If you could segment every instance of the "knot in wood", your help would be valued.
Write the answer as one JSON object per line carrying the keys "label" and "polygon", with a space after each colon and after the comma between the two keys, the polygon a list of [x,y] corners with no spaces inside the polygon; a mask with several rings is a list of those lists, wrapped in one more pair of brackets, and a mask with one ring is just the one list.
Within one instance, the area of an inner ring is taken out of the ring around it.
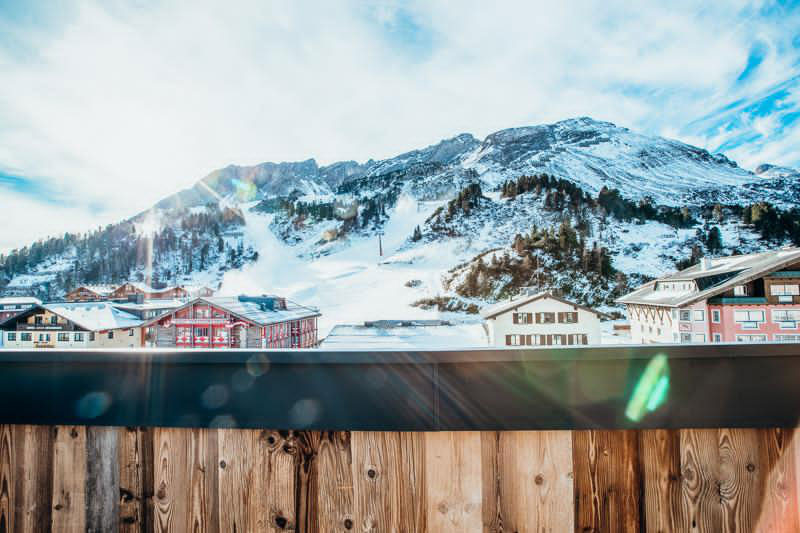
{"label": "knot in wood", "polygon": [[756,468],[754,464],[750,463],[749,462],[746,466],[747,471],[750,472],[754,472]]}
{"label": "knot in wood", "polygon": [[227,466],[225,461],[223,460],[221,460],[219,464],[221,469],[225,469],[226,467]]}
{"label": "knot in wood", "polygon": [[275,518],[275,523],[277,527],[281,529],[285,529],[287,525],[287,519],[281,515],[277,515]]}
{"label": "knot in wood", "polygon": [[72,438],[76,438],[78,437],[78,433],[76,428],[73,427],[70,432],[71,439]]}
{"label": "knot in wood", "polygon": [[543,475],[539,474],[535,476],[534,481],[536,485],[542,485],[544,481]]}
{"label": "knot in wood", "polygon": [[373,468],[369,468],[367,471],[367,476],[372,479],[375,479],[377,476],[377,471]]}
{"label": "knot in wood", "polygon": [[345,529],[350,530],[351,530],[353,526],[353,521],[349,518],[344,520],[344,525]]}

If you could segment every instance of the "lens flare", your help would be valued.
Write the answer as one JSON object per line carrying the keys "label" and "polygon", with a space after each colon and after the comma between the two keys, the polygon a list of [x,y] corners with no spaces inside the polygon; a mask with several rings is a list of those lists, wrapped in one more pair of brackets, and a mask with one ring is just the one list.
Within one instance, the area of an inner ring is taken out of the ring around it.
{"label": "lens flare", "polygon": [[666,355],[658,354],[648,362],[647,366],[637,383],[625,411],[626,418],[638,423],[648,412],[654,411],[666,401],[669,388],[669,365]]}

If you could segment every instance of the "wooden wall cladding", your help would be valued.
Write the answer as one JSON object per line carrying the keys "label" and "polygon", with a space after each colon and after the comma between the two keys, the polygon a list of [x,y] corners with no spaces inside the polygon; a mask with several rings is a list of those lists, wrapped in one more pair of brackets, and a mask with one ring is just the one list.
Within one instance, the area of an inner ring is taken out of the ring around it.
{"label": "wooden wall cladding", "polygon": [[0,426],[0,531],[240,532],[518,532],[682,531],[699,532],[800,532],[798,501],[798,447],[792,429],[714,429],[599,431],[436,432],[426,433],[378,432],[292,432],[270,430],[13,426]]}

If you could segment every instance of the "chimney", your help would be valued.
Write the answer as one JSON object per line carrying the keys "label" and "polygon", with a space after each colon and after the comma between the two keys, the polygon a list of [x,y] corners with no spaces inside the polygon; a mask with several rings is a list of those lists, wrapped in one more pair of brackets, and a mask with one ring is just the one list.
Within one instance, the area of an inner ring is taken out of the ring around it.
{"label": "chimney", "polygon": [[700,270],[702,271],[706,271],[710,269],[711,267],[711,260],[706,257],[702,257],[700,260]]}

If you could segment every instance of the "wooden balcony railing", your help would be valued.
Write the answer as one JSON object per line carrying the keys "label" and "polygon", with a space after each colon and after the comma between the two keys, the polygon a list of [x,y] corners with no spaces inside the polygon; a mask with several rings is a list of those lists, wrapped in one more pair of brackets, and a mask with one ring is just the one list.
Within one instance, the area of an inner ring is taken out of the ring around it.
{"label": "wooden balcony railing", "polygon": [[237,351],[0,351],[0,492],[0,530],[138,531],[800,531],[797,419],[800,414],[800,344],[752,345],[697,345],[415,352]]}

